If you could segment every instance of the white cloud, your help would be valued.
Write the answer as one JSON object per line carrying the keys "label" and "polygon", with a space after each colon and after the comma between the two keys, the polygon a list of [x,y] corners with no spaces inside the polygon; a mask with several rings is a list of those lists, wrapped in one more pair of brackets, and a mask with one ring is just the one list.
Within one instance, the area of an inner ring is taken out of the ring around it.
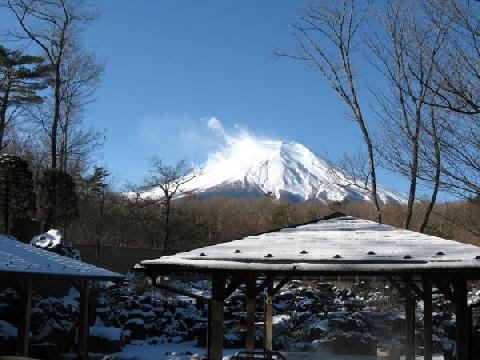
{"label": "white cloud", "polygon": [[255,148],[259,141],[273,140],[273,136],[258,136],[242,125],[234,124],[230,129],[225,127],[217,117],[211,116],[195,120],[187,116],[165,114],[160,116],[156,115],[144,116],[137,121],[137,141],[143,150],[151,154],[155,153],[170,162],[180,159],[186,159],[198,165],[222,157],[227,157],[234,153],[249,152]]}
{"label": "white cloud", "polygon": [[210,117],[207,121],[207,127],[216,132],[219,134],[223,135],[225,134],[225,130],[219,119],[218,119],[215,117]]}

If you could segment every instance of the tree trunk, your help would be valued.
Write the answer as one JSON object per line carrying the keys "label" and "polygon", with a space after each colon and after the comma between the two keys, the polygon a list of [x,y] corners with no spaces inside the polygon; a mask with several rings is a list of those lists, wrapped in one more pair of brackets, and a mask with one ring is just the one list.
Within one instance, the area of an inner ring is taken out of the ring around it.
{"label": "tree trunk", "polygon": [[374,204],[375,209],[376,213],[376,219],[377,223],[382,223],[382,217],[381,210],[378,198],[377,189],[377,182],[375,165],[374,152],[373,146],[367,129],[364,122],[363,117],[360,111],[359,106],[357,106],[357,110],[355,112],[356,117],[361,129],[362,134],[367,147],[371,177],[371,197]]}
{"label": "tree trunk", "polygon": [[437,135],[435,119],[432,109],[431,119],[432,137],[434,141],[435,159],[435,165],[434,188],[429,205],[424,216],[424,218],[419,230],[422,234],[428,224],[429,218],[433,210],[436,200],[439,189],[441,172],[441,155],[440,140]]}
{"label": "tree trunk", "polygon": [[51,168],[57,168],[57,138],[58,128],[60,117],[60,110],[61,100],[60,91],[61,85],[60,64],[59,60],[55,65],[55,94],[54,115],[51,128]]}
{"label": "tree trunk", "polygon": [[3,140],[5,131],[6,121],[6,113],[8,106],[9,102],[10,82],[7,85],[2,101],[2,105],[0,109],[0,152],[3,152]]}
{"label": "tree trunk", "polygon": [[98,227],[96,239],[96,251],[97,263],[101,264],[101,240],[103,233],[103,226],[104,210],[105,198],[105,194],[102,194],[102,196],[100,204],[100,213]]}
{"label": "tree trunk", "polygon": [[163,247],[162,256],[166,255],[167,251],[167,247],[170,239],[170,227],[169,223],[170,211],[170,199],[167,199],[165,203],[164,215],[165,215],[164,227],[165,227],[164,245]]}
{"label": "tree trunk", "polygon": [[420,132],[421,116],[420,112],[421,110],[418,105],[416,109],[415,124],[415,133],[412,137],[413,146],[412,151],[412,162],[410,176],[410,183],[409,196],[407,206],[407,212],[405,217],[404,228],[409,230],[413,212],[413,208],[416,196],[417,177],[418,173],[419,140]]}
{"label": "tree trunk", "polygon": [[4,221],[4,232],[5,234],[9,234],[9,216],[10,216],[9,212],[10,202],[10,198],[9,194],[10,188],[8,181],[7,181],[5,194],[3,207]]}

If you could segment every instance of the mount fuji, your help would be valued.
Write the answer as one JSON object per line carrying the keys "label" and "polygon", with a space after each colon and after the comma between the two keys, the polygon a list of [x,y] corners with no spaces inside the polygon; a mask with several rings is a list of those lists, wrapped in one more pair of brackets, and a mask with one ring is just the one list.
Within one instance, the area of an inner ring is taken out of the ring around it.
{"label": "mount fuji", "polygon": [[[223,144],[222,149],[209,154],[208,160],[195,173],[195,177],[184,185],[180,190],[191,192],[202,198],[217,196],[249,197],[262,196],[266,194],[271,194],[278,198],[298,202],[316,199],[326,203],[338,201],[371,201],[367,191],[355,185],[347,173],[323,159],[303,145],[295,142],[289,141],[274,140],[270,138],[261,138],[239,127],[235,135],[226,132],[219,120],[215,118],[210,118],[207,126],[222,138]],[[385,203],[406,203],[407,196],[394,190],[379,185],[377,187],[379,199]],[[148,190],[148,196],[160,197],[164,194],[158,189]]]}
{"label": "mount fuji", "polygon": [[[312,199],[317,199],[324,202],[343,201],[370,201],[368,193],[363,189],[354,185],[352,180],[341,170],[321,158],[303,145],[293,142],[252,139],[243,139],[242,143],[231,146],[229,151],[218,152],[212,155],[205,165],[198,171],[198,175],[185,185],[184,190],[191,191],[202,197],[219,196],[258,196],[270,193],[278,198],[287,199],[291,201],[304,201]],[[406,203],[406,195],[379,185],[378,192],[380,200],[385,203]]]}

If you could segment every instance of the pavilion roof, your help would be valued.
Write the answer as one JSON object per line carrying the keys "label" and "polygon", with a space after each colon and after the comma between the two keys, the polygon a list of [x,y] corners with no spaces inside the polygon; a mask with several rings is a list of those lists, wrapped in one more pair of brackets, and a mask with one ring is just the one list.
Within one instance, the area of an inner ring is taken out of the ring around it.
{"label": "pavilion roof", "polygon": [[19,276],[32,277],[46,277],[79,278],[97,280],[113,280],[123,278],[123,275],[79,261],[44,250],[28,244],[25,244],[11,237],[0,235],[0,274],[14,274]]}
{"label": "pavilion roof", "polygon": [[152,260],[144,260],[137,267],[149,270],[194,271],[205,272],[222,270],[229,271],[287,272],[332,274],[357,273],[379,273],[451,270],[480,271],[480,248],[475,246],[377,223],[348,216],[326,220],[322,220],[304,225],[261,234],[181,253]]}

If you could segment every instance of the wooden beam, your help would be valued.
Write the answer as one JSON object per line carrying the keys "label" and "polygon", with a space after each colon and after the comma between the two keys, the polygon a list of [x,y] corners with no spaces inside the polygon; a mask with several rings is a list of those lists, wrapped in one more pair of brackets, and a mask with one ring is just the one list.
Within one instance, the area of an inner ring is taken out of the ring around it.
{"label": "wooden beam", "polygon": [[400,285],[400,283],[398,282],[392,277],[388,275],[385,276],[385,277],[392,285],[393,286],[400,292],[402,296],[406,297],[406,288]]}
{"label": "wooden beam", "polygon": [[273,290],[273,295],[274,295],[291,279],[291,275],[287,275],[277,284]]}
{"label": "wooden beam", "polygon": [[476,302],[478,303],[473,303],[468,306],[468,342],[469,347],[468,352],[468,359],[472,359],[472,341],[473,321],[473,310],[480,307],[480,303]]}
{"label": "wooden beam", "polygon": [[467,286],[467,279],[463,276],[456,276],[453,280],[453,284],[455,300],[456,318],[456,360],[468,360],[469,338],[468,334],[470,329],[468,327],[468,305],[467,301],[468,297]]}
{"label": "wooden beam", "polygon": [[406,286],[410,287],[417,296],[421,299],[425,298],[424,297],[424,293],[423,292],[416,284],[412,279],[411,277],[406,276],[402,275],[401,277],[404,282]]}
{"label": "wooden beam", "polygon": [[415,360],[415,298],[411,289],[407,287],[406,291],[405,304],[405,309],[406,343],[406,360]]}
{"label": "wooden beam", "polygon": [[265,298],[265,302],[264,309],[265,307],[264,326],[264,349],[267,354],[273,350],[273,283],[271,282],[267,284],[267,289]]}
{"label": "wooden beam", "polygon": [[430,275],[432,282],[435,286],[435,287],[439,289],[447,299],[454,303],[455,301],[455,297],[452,290],[451,289],[449,284],[444,282],[439,276],[434,275]]}
{"label": "wooden beam", "polygon": [[31,322],[31,315],[32,293],[33,286],[32,285],[32,279],[22,279],[21,282],[21,302],[22,306],[21,309],[20,320],[18,328],[17,343],[17,349],[16,354],[22,356],[27,357],[29,352],[30,324]]}
{"label": "wooden beam", "polygon": [[78,360],[88,360],[88,348],[89,326],[89,305],[90,289],[88,280],[80,280],[79,283],[78,289],[80,293],[80,301],[78,333],[77,356]]}
{"label": "wooden beam", "polygon": [[208,302],[207,311],[207,351],[208,359],[212,358],[211,357],[211,347],[212,339],[211,341],[212,329],[212,324],[211,307],[212,303],[210,302]]}
{"label": "wooden beam", "polygon": [[210,345],[211,353],[210,360],[223,360],[223,346],[224,332],[223,328],[224,322],[224,296],[226,279],[224,273],[219,272],[212,275],[212,291],[211,314],[211,347]]}
{"label": "wooden beam", "polygon": [[191,293],[187,291],[175,288],[164,284],[158,283],[156,283],[155,285],[154,283],[154,287],[173,293],[178,294],[192,298],[200,302],[204,303],[208,303],[212,300],[211,299],[200,295]]}
{"label": "wooden beam", "polygon": [[247,274],[242,274],[237,276],[232,279],[231,280],[225,290],[224,295],[224,299],[226,299],[242,284],[247,277]]}
{"label": "wooden beam", "polygon": [[256,336],[255,321],[255,293],[256,279],[254,274],[250,274],[247,278],[246,306],[247,308],[246,331],[246,342],[245,347],[246,351],[254,352],[255,348],[255,340]]}
{"label": "wooden beam", "polygon": [[255,296],[259,295],[268,285],[272,283],[275,278],[275,275],[268,275],[260,285],[256,287],[255,294]]}
{"label": "wooden beam", "polygon": [[432,283],[427,277],[422,277],[422,285],[424,297],[423,299],[424,301],[424,360],[432,360],[432,354],[433,350],[432,346],[432,328],[433,324],[432,317]]}

